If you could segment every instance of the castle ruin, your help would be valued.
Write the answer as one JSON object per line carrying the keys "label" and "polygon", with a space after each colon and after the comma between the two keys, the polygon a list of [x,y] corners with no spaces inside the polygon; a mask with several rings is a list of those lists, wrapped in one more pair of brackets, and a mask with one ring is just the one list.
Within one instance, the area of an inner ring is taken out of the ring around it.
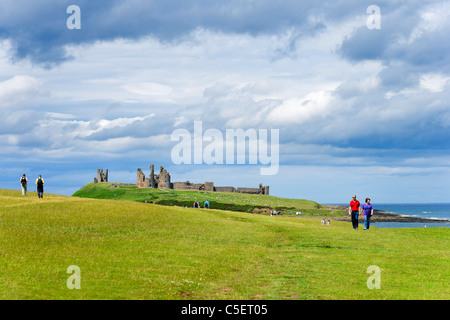
{"label": "castle ruin", "polygon": [[139,167],[137,170],[137,180],[136,185],[140,188],[149,188],[170,189],[174,189],[170,181],[170,176],[168,172],[160,165],[160,174],[155,176],[153,163],[150,167],[150,176],[146,179],[145,175]]}
{"label": "castle ruin", "polygon": [[155,175],[153,163],[150,166],[150,176],[146,177],[141,168],[137,168],[137,179],[136,183],[137,187],[142,188],[174,189],[207,191],[216,192],[228,192],[252,194],[256,194],[269,195],[269,186],[264,186],[260,183],[258,188],[240,187],[236,188],[231,186],[215,186],[214,182],[196,183],[191,183],[190,181],[180,182],[171,182],[170,174],[160,165],[160,174]]}
{"label": "castle ruin", "polygon": [[103,169],[97,169],[97,176],[98,177],[94,178],[94,183],[104,182],[108,182],[108,170],[107,168],[105,172],[103,172]]}

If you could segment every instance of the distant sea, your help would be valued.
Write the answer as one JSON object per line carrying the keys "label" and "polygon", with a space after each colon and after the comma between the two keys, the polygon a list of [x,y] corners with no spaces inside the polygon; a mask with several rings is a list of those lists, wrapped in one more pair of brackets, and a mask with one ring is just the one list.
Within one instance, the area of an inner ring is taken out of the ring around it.
{"label": "distant sea", "polygon": [[[374,209],[391,212],[397,214],[408,216],[425,218],[429,219],[450,220],[450,203],[440,203],[438,204],[380,204],[374,205]],[[392,227],[396,228],[401,227],[440,227],[450,227],[450,223],[423,223],[383,222],[373,223],[373,225],[381,228],[386,227]]]}
{"label": "distant sea", "polygon": [[[430,219],[440,219],[450,220],[450,203],[426,204],[382,204],[372,203],[375,209],[389,212],[406,216],[425,218]],[[375,223],[374,221],[373,225],[382,228],[419,227],[450,227],[450,223],[434,223],[402,222],[381,222]]]}

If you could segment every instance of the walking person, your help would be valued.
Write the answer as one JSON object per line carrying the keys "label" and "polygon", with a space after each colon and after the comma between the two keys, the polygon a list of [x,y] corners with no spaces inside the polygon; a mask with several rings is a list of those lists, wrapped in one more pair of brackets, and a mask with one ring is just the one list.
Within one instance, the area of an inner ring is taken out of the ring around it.
{"label": "walking person", "polygon": [[349,214],[351,217],[353,229],[357,229],[358,227],[358,220],[359,214],[361,210],[360,206],[360,202],[356,199],[356,195],[353,195],[349,207]]}
{"label": "walking person", "polygon": [[373,217],[373,207],[370,203],[370,198],[366,198],[365,203],[362,208],[364,212],[364,219],[365,217],[364,224],[364,230],[369,230],[370,224],[370,219],[372,215]]}
{"label": "walking person", "polygon": [[22,195],[25,196],[23,195],[27,196],[27,184],[28,180],[26,176],[26,174],[22,174],[24,175],[20,178],[20,181],[22,189]]}
{"label": "walking person", "polygon": [[43,198],[44,186],[44,181],[41,175],[40,174],[36,180],[36,184],[37,188],[38,198]]}

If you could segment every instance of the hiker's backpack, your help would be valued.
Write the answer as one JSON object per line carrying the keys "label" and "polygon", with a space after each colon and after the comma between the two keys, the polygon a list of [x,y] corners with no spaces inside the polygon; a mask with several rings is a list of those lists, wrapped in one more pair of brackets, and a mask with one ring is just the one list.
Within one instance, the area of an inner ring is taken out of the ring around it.
{"label": "hiker's backpack", "polygon": [[25,177],[22,177],[20,181],[23,185],[24,184],[27,182]]}

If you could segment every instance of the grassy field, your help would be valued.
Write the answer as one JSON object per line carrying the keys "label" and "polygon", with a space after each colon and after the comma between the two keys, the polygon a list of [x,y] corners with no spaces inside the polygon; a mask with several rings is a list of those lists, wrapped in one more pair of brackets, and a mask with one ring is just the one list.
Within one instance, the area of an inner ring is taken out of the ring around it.
{"label": "grassy field", "polygon": [[[318,219],[293,216],[270,216],[220,210],[211,210],[164,206],[129,201],[99,200],[46,194],[44,199],[38,199],[35,192],[23,198],[19,191],[0,190],[0,299],[337,299],[449,299],[450,264],[449,259],[449,228],[352,230],[350,223],[334,221],[330,226],[322,225]],[[66,271],[70,265],[78,265],[81,271],[81,289],[68,290],[66,283],[69,275]],[[366,284],[369,275],[366,271],[371,264],[381,268],[381,288],[369,290]]]}
{"label": "grassy field", "polygon": [[272,196],[232,193],[182,190],[166,190],[142,188],[138,188],[135,186],[123,186],[113,187],[114,183],[89,183],[72,195],[78,197],[101,199],[127,200],[172,206],[191,207],[193,206],[194,201],[198,200],[202,207],[205,200],[209,200],[211,204],[211,208],[225,210],[254,213],[263,213],[268,214],[270,210],[275,210],[283,212],[283,214],[295,214],[298,210],[304,215],[326,215],[341,214],[341,212],[336,212],[327,209],[318,203],[309,200],[281,198]]}

